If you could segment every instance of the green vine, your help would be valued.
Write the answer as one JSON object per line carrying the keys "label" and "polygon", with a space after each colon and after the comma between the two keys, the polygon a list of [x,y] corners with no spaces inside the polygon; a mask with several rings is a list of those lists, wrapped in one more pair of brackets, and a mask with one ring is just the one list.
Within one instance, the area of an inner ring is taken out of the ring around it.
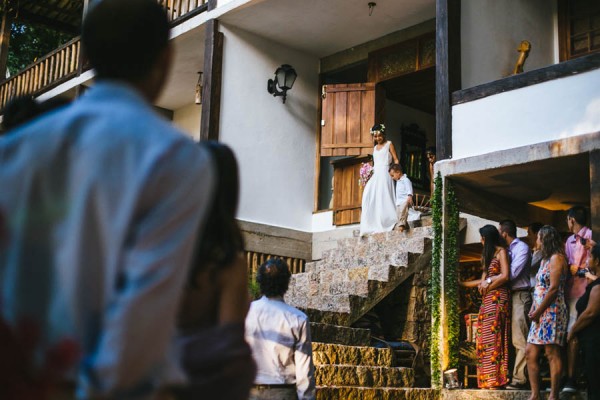
{"label": "green vine", "polygon": [[460,313],[459,312],[458,273],[459,257],[459,207],[455,192],[452,185],[448,181],[447,186],[447,194],[446,209],[447,213],[446,248],[444,268],[444,286],[445,302],[448,330],[448,368],[458,368],[459,362]]}
{"label": "green vine", "polygon": [[439,346],[440,342],[441,312],[440,306],[441,296],[441,268],[442,244],[442,235],[443,231],[442,224],[442,213],[443,205],[442,192],[443,188],[441,175],[439,171],[434,181],[434,192],[431,200],[432,206],[433,241],[432,252],[432,272],[430,292],[430,302],[432,318],[432,325],[430,341],[431,373],[433,387],[440,387],[442,383],[441,378],[442,378]]}

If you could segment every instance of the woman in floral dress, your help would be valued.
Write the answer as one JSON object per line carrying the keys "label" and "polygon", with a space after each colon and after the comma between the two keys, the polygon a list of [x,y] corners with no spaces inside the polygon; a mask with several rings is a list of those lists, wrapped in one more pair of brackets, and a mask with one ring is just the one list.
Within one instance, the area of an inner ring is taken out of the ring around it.
{"label": "woman in floral dress", "polygon": [[500,236],[497,228],[492,225],[486,225],[480,229],[481,241],[483,245],[482,262],[483,272],[480,280],[471,281],[460,283],[465,287],[477,287],[482,296],[482,303],[480,307],[476,335],[476,345],[478,361],[477,369],[478,387],[484,389],[500,389],[508,383],[508,349],[510,325],[510,295],[508,286],[509,276],[509,265],[507,253],[501,242]]}
{"label": "woman in floral dress", "polygon": [[568,320],[567,309],[564,296],[564,290],[567,274],[567,265],[563,242],[557,230],[553,227],[546,225],[539,230],[537,241],[542,253],[542,261],[536,277],[536,283],[531,310],[529,314],[532,323],[528,337],[526,352],[528,373],[532,392],[530,400],[536,400],[540,398],[539,383],[539,366],[538,361],[543,348],[550,364],[551,390],[549,400],[559,400],[559,382],[562,371],[561,348],[565,344]]}

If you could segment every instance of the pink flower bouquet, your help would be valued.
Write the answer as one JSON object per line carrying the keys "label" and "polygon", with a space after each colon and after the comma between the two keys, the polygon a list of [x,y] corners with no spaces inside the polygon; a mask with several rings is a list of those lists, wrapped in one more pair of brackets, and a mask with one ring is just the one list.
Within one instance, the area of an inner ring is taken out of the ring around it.
{"label": "pink flower bouquet", "polygon": [[359,182],[358,182],[360,187],[365,187],[368,181],[371,177],[373,174],[373,168],[371,164],[369,163],[362,163],[359,173]]}

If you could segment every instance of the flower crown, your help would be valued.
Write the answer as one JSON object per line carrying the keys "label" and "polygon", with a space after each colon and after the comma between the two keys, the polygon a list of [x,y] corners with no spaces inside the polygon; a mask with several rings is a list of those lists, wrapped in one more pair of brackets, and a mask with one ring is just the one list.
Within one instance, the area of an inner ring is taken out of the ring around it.
{"label": "flower crown", "polygon": [[370,133],[372,135],[373,135],[377,132],[379,132],[384,133],[386,128],[384,124],[379,124],[379,129],[374,130],[376,129],[371,128]]}

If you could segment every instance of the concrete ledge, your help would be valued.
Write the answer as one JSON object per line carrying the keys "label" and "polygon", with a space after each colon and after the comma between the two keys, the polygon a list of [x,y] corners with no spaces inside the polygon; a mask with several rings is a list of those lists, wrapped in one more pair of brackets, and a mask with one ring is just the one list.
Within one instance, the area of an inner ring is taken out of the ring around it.
{"label": "concrete ledge", "polygon": [[308,261],[312,261],[312,233],[246,221],[238,221],[245,243],[245,247],[246,251],[256,252],[286,257],[298,258]]}

